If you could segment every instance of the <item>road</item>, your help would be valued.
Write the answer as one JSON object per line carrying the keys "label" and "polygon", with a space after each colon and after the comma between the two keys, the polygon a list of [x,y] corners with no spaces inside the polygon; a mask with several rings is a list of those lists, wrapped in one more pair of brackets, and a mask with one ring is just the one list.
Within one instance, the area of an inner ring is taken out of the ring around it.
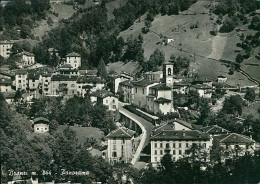
{"label": "road", "polygon": [[124,108],[123,107],[124,103],[120,102],[119,103],[119,112],[129,118],[133,121],[138,124],[142,131],[141,140],[139,145],[137,149],[131,162],[134,165],[140,156],[142,150],[148,145],[150,137],[151,132],[154,126],[151,123],[144,119],[131,112]]}

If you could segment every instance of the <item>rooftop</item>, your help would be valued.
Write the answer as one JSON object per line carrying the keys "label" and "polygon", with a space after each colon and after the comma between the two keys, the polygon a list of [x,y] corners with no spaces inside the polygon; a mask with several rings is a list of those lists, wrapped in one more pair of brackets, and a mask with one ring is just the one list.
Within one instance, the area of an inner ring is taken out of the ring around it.
{"label": "rooftop", "polygon": [[175,122],[180,124],[192,130],[193,129],[194,129],[192,125],[192,124],[189,123],[181,120],[179,119],[173,119],[175,120],[171,120],[162,124],[161,125],[154,128],[154,130],[155,132],[160,131],[163,129],[166,130],[174,130],[173,126]]}
{"label": "rooftop", "polygon": [[107,138],[126,138],[130,139],[134,136],[135,132],[135,131],[129,129],[124,127],[121,127],[113,131],[107,135]]}
{"label": "rooftop", "polygon": [[110,96],[115,96],[112,92],[104,90],[98,90],[95,92],[91,93],[91,96],[99,97],[100,98],[104,98]]}
{"label": "rooftop", "polygon": [[200,128],[200,131],[211,134],[225,134],[231,132],[217,125],[210,125],[212,126],[208,126]]}
{"label": "rooftop", "polygon": [[39,79],[39,77],[40,77],[38,73],[28,73],[28,74],[27,78],[30,79]]}
{"label": "rooftop", "polygon": [[74,76],[62,75],[53,75],[51,79],[51,81],[77,81],[78,76]]}
{"label": "rooftop", "polygon": [[11,85],[12,84],[12,80],[10,79],[4,78],[0,78],[0,84],[4,84]]}
{"label": "rooftop", "polygon": [[81,55],[75,52],[74,52],[67,54],[66,57],[81,57]]}
{"label": "rooftop", "polygon": [[92,83],[97,84],[95,83],[103,84],[105,81],[99,77],[93,76],[79,76],[77,80],[77,83]]}
{"label": "rooftop", "polygon": [[198,84],[191,86],[197,89],[211,89],[213,88],[205,84]]}
{"label": "rooftop", "polygon": [[167,86],[166,85],[165,83],[161,83],[159,84],[158,84],[154,86],[151,87],[151,89],[162,90],[171,90],[171,88]]}
{"label": "rooftop", "polygon": [[210,135],[206,133],[203,133],[197,130],[163,130],[159,132],[152,135],[151,136],[151,140],[187,140],[210,140]]}
{"label": "rooftop", "polygon": [[134,86],[130,80],[126,80],[128,81],[124,81],[119,84],[121,84],[127,86],[133,87]]}
{"label": "rooftop", "polygon": [[34,57],[32,56],[36,56],[34,54],[26,51],[22,51],[24,52],[19,53],[19,55],[24,55]]}
{"label": "rooftop", "polygon": [[27,70],[21,69],[19,71],[18,69],[15,73],[19,75],[20,74],[25,75],[23,74],[27,74]]}
{"label": "rooftop", "polygon": [[139,81],[134,81],[132,82],[134,86],[138,86],[145,87],[154,83],[154,82],[149,80],[143,79]]}
{"label": "rooftop", "polygon": [[227,134],[216,136],[214,136],[214,140],[216,140],[218,142],[225,144],[240,144],[238,143],[243,144],[254,143],[255,141],[251,139],[251,138],[240,134],[234,133],[229,133],[231,134]]}
{"label": "rooftop", "polygon": [[45,122],[45,123],[49,123],[49,120],[46,118],[42,117],[38,117],[33,120],[34,124]]}

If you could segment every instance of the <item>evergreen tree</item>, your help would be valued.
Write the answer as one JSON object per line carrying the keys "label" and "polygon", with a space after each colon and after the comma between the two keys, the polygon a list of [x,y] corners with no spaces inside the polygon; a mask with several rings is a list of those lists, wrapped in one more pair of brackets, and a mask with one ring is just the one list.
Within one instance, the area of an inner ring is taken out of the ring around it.
{"label": "evergreen tree", "polygon": [[98,69],[97,67],[98,72],[97,70],[97,75],[103,78],[103,79],[107,79],[108,73],[107,75],[107,71],[103,58],[101,58],[101,60],[99,62]]}

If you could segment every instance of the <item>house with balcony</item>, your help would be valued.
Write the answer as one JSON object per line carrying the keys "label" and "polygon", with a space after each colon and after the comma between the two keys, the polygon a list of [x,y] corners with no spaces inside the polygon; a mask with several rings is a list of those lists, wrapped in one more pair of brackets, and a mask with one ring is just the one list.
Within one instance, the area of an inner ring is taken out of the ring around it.
{"label": "house with balcony", "polygon": [[21,70],[17,70],[15,73],[15,82],[16,90],[26,90],[27,88],[27,83],[28,85],[27,78],[28,72],[27,70],[19,69]]}
{"label": "house with balcony", "polygon": [[81,58],[80,54],[73,52],[71,53],[70,53],[66,55],[66,59],[64,64],[68,64],[72,66],[72,69],[78,69],[81,65]]}
{"label": "house with balcony", "polygon": [[128,80],[126,81],[122,82],[119,84],[119,88],[118,93],[123,96],[122,101],[123,99],[123,102],[132,104],[133,103],[134,95],[134,86],[130,80]]}
{"label": "house with balcony", "polygon": [[7,78],[0,78],[0,92],[5,93],[14,91],[12,89],[12,80]]}

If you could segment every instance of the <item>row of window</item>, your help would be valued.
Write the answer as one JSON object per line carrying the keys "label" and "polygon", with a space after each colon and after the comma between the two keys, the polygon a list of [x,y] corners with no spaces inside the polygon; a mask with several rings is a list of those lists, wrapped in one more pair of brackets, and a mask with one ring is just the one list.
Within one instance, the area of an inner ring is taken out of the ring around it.
{"label": "row of window", "polygon": [[[186,142],[186,147],[190,147],[188,146],[196,144],[205,148],[206,148],[206,143],[197,143],[199,144],[195,143],[191,143],[193,144],[187,143]],[[163,143],[154,143],[154,147],[157,148],[163,148]],[[177,148],[177,144],[176,143],[172,143],[171,147],[173,148]],[[170,143],[166,143],[166,148],[170,148]],[[178,146],[178,148],[181,148],[182,147],[182,143],[179,143]]]}
{"label": "row of window", "polygon": [[[182,150],[170,150],[170,154],[175,155],[177,154],[182,155],[182,153],[183,155]],[[154,150],[154,154],[157,155],[164,155],[164,151],[162,150]],[[185,154],[188,154],[188,150],[185,150]]]}

